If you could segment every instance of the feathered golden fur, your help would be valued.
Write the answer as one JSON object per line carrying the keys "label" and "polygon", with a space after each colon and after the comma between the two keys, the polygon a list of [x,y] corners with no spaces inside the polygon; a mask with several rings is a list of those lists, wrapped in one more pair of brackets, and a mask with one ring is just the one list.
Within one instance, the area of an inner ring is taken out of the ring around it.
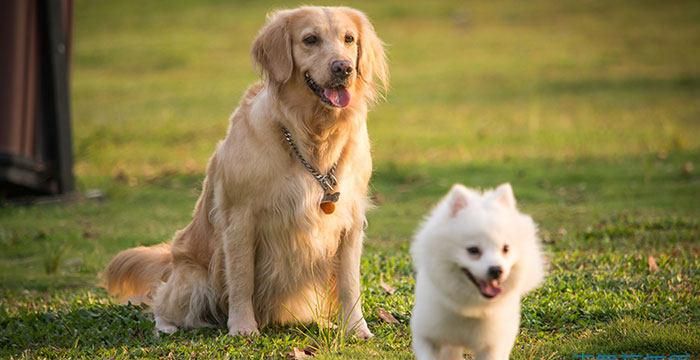
{"label": "feathered golden fur", "polygon": [[[360,337],[372,336],[360,311],[360,260],[366,211],[369,205],[367,194],[372,167],[366,121],[368,107],[387,86],[388,72],[382,44],[366,16],[357,10],[341,7],[302,7],[272,13],[253,43],[252,57],[262,71],[263,81],[250,87],[231,118],[227,136],[218,145],[209,162],[201,195],[195,207],[192,222],[176,234],[170,245],[130,249],[119,253],[107,267],[104,277],[108,291],[124,300],[133,299],[149,302],[153,307],[157,328],[163,332],[227,323],[230,334],[254,334],[265,324],[313,320],[313,304],[320,306],[326,293],[339,302],[342,316]],[[281,126],[288,128],[304,157],[324,174],[337,162],[338,190],[341,194],[333,214],[324,214],[318,206],[324,191],[299,161],[282,138]],[[338,60],[354,65],[349,76],[340,82],[330,66]],[[334,104],[327,97],[339,96],[341,91],[349,97],[349,103]],[[308,76],[325,89],[315,93],[304,77]],[[310,35],[318,41],[311,44]]]}

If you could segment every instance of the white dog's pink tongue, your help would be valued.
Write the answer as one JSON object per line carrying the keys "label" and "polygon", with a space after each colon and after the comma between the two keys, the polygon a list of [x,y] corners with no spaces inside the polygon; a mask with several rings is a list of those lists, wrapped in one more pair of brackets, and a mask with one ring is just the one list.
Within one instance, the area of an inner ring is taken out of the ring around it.
{"label": "white dog's pink tongue", "polygon": [[346,107],[350,101],[350,95],[348,91],[343,86],[338,88],[324,88],[324,96],[335,106],[342,108]]}
{"label": "white dog's pink tongue", "polygon": [[479,284],[481,292],[485,295],[489,297],[494,297],[501,293],[501,288],[499,287],[498,286],[496,282],[480,282]]}

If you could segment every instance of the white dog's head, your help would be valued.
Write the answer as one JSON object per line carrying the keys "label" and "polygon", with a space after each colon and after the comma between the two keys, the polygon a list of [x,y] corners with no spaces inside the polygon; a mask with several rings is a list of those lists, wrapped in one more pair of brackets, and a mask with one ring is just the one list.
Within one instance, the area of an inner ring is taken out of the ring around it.
{"label": "white dog's head", "polygon": [[530,217],[519,212],[516,207],[516,202],[510,184],[504,184],[493,190],[482,194],[456,184],[434,210],[418,233],[412,250],[418,272],[425,271],[434,284],[442,289],[445,294],[460,299],[489,301],[514,292],[520,295],[536,286],[543,278],[543,265],[536,233],[536,226]]}

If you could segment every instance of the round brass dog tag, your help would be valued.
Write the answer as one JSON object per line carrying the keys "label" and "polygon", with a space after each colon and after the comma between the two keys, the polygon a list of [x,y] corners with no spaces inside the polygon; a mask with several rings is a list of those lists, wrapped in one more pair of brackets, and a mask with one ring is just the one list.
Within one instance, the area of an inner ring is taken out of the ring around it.
{"label": "round brass dog tag", "polygon": [[320,206],[322,210],[325,214],[331,214],[333,213],[335,209],[335,205],[334,202],[322,202],[320,205]]}

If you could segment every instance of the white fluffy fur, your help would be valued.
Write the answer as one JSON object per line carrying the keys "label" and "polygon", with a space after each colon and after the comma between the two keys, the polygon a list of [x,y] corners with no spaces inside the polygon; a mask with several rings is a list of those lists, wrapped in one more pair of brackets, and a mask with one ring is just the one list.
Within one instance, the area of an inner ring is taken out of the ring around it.
{"label": "white fluffy fur", "polygon": [[[510,184],[503,184],[496,189],[483,194],[456,184],[434,209],[416,235],[411,250],[417,275],[415,305],[411,322],[415,355],[419,360],[434,359],[461,359],[465,349],[473,352],[478,360],[490,359],[495,360],[508,359],[519,329],[521,297],[540,283],[544,276],[544,266],[535,224],[530,217],[518,212]],[[489,300],[481,294],[478,287],[468,277],[463,269],[467,269],[477,280],[486,279],[489,266],[499,266],[504,270],[499,282],[503,292]],[[478,247],[482,252],[478,259],[466,250],[470,247]],[[503,245],[508,245],[508,252],[503,252]]]}

